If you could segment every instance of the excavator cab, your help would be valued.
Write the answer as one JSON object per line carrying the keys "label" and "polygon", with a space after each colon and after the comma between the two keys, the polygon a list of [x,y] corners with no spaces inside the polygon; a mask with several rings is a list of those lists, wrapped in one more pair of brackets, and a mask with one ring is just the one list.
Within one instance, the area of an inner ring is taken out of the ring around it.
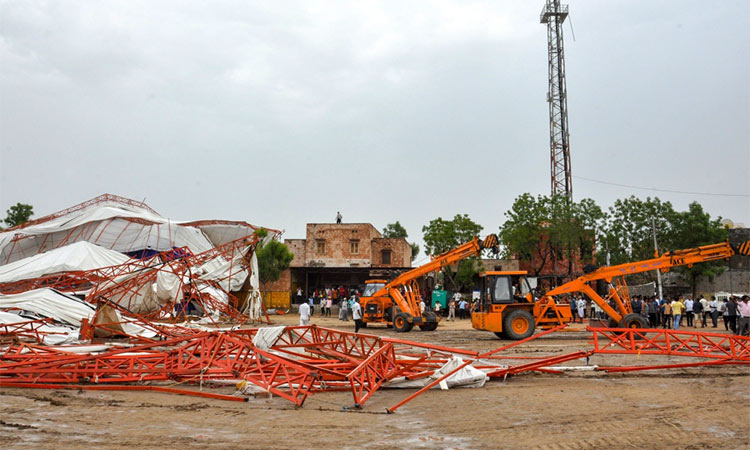
{"label": "excavator cab", "polygon": [[526,277],[527,273],[523,271],[493,271],[480,273],[482,284],[480,299],[477,311],[472,312],[472,326],[476,329],[492,331],[500,337],[517,340],[526,338],[534,332],[536,325],[534,317],[534,301],[530,285]]}

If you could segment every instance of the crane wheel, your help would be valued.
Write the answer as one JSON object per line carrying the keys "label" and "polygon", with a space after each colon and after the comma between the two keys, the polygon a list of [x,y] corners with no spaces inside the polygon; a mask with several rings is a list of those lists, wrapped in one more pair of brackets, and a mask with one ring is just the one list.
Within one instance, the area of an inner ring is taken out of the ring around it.
{"label": "crane wheel", "polygon": [[630,328],[634,329],[649,328],[649,325],[645,318],[639,314],[627,314],[618,324],[620,328]]}
{"label": "crane wheel", "polygon": [[418,326],[423,331],[432,331],[436,330],[438,325],[436,313],[428,311],[423,314],[423,319],[427,322]]}
{"label": "crane wheel", "polygon": [[515,340],[519,340],[524,339],[532,335],[535,329],[535,321],[533,315],[529,312],[523,309],[514,309],[505,316],[503,320],[503,332],[508,339]]}
{"label": "crane wheel", "polygon": [[393,327],[396,332],[408,332],[413,328],[413,324],[409,322],[407,314],[400,312],[395,315],[393,321]]}

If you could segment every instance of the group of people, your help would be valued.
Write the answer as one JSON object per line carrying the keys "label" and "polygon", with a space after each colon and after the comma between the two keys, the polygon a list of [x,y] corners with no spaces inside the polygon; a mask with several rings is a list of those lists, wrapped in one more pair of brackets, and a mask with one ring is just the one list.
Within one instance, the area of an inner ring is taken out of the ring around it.
{"label": "group of people", "polygon": [[331,317],[334,303],[338,306],[339,320],[348,321],[350,317],[355,321],[355,333],[363,326],[361,308],[359,302],[359,291],[355,288],[348,288],[344,286],[340,286],[337,288],[321,288],[311,291],[306,301],[298,299],[304,299],[302,289],[298,288],[296,294],[299,304],[300,326],[310,325],[310,318],[314,315],[316,303],[320,309],[321,317]]}
{"label": "group of people", "polygon": [[[695,301],[688,296],[659,299],[655,296],[635,296],[630,299],[633,313],[641,315],[648,321],[650,327],[678,330],[683,325],[696,328],[704,328],[709,327],[709,320],[712,327],[717,329],[721,315],[726,330],[739,335],[749,335],[750,319],[750,298],[747,294],[740,297],[732,296],[722,301],[713,296],[708,300],[701,296]],[[568,298],[574,323],[578,320],[583,321],[588,303],[583,297],[573,296]],[[592,301],[588,317],[603,319],[607,315],[598,304]],[[614,308],[614,304],[609,305]]]}

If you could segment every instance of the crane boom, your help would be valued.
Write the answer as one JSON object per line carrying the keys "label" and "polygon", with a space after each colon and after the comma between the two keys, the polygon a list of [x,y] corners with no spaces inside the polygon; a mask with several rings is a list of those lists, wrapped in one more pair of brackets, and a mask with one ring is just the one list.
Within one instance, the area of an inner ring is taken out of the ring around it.
{"label": "crane boom", "polygon": [[[633,312],[629,302],[623,302],[611,284],[614,278],[655,270],[666,272],[672,267],[685,266],[691,267],[693,264],[727,259],[736,254],[750,255],[750,240],[734,246],[727,242],[668,252],[656,258],[612,266],[602,267],[549,291],[545,295],[549,297],[557,295],[579,292],[585,293],[591,300],[595,302],[609,315],[611,319],[619,323],[626,316]],[[610,294],[615,303],[617,310],[613,308],[590,287],[589,282],[603,280],[610,283]]]}
{"label": "crane boom", "polygon": [[389,282],[385,283],[379,280],[372,280],[367,283],[379,281],[383,283],[381,287],[370,295],[363,296],[360,301],[364,310],[363,319],[365,323],[376,322],[383,322],[393,325],[397,332],[409,331],[414,324],[419,325],[423,330],[430,331],[436,329],[439,319],[435,313],[430,311],[422,313],[420,306],[421,297],[418,279],[427,274],[472,256],[479,255],[483,249],[492,249],[497,250],[498,238],[494,233],[481,240],[477,237],[470,241],[452,250],[436,256],[429,262],[401,274]]}
{"label": "crane boom", "polygon": [[438,270],[472,256],[476,256],[484,249],[493,249],[497,247],[498,243],[498,237],[494,234],[490,234],[481,242],[478,237],[456,248],[439,255],[433,257],[431,261],[401,274],[384,286],[380,291],[376,292],[373,296],[386,295],[388,290],[402,286],[427,274]]}

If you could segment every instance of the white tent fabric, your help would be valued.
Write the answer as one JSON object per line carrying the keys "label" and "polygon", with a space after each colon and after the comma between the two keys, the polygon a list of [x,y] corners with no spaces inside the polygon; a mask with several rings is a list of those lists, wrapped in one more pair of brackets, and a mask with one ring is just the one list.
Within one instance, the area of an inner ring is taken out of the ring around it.
{"label": "white tent fabric", "polygon": [[229,261],[222,257],[215,258],[203,264],[199,270],[205,273],[199,277],[203,280],[219,280],[219,285],[224,289],[231,292],[240,289],[247,278],[248,274],[245,268],[244,255],[251,250],[250,245],[241,251],[235,252],[235,256]]}
{"label": "white tent fabric", "polygon": [[[66,343],[70,343],[78,341],[79,329],[69,327],[44,324],[35,329],[40,332],[41,338],[41,343],[47,345],[57,345]],[[15,324],[34,321],[32,319],[26,318],[16,314],[3,311],[0,311],[0,324]]]}
{"label": "white tent fabric", "polygon": [[41,316],[53,318],[54,320],[74,326],[79,327],[83,318],[91,319],[96,309],[91,305],[77,298],[57,291],[49,288],[41,288],[17,294],[5,295],[0,295],[0,309],[16,308],[27,311],[33,312]]}
{"label": "white tent fabric", "polygon": [[215,247],[251,235],[255,232],[255,228],[249,224],[242,222],[204,223],[192,223],[188,222],[186,225],[199,228],[210,240]]}
{"label": "white tent fabric", "polygon": [[127,256],[119,252],[106,249],[84,241],[79,242],[16,261],[12,263],[0,266],[0,283],[4,283],[35,278],[56,273],[72,271],[83,271],[123,264],[130,259]]}
{"label": "white tent fabric", "polygon": [[[60,322],[70,325],[76,329],[70,332],[77,338],[82,319],[92,319],[96,310],[95,307],[75,297],[61,293],[52,289],[44,288],[11,295],[0,295],[0,309],[15,308],[32,312],[43,317],[48,317]],[[131,335],[138,335],[149,338],[156,336],[156,332],[145,328],[135,323],[125,322],[119,312],[114,310],[116,321],[125,332]]]}
{"label": "white tent fabric", "polygon": [[259,328],[252,340],[254,347],[267,351],[274,345],[286,328],[285,326],[278,326],[274,327],[267,327]]}
{"label": "white tent fabric", "polygon": [[[438,388],[445,390],[454,387],[482,387],[488,379],[487,374],[471,365],[467,365],[436,385],[432,389]],[[413,380],[409,380],[402,377],[390,381],[383,386],[390,388],[419,388],[424,387],[454,370],[464,363],[464,359],[453,356],[447,363],[428,377]]]}
{"label": "white tent fabric", "polygon": [[8,263],[32,256],[59,246],[81,241],[87,241],[112,250],[127,252],[149,249],[162,252],[177,247],[188,246],[193,253],[201,253],[210,249],[214,246],[202,231],[198,228],[180,225],[147,209],[114,201],[105,201],[42,223],[33,225],[17,230],[0,233],[0,264]]}
{"label": "white tent fabric", "polygon": [[251,319],[256,320],[260,318],[261,312],[261,304],[262,300],[260,290],[259,271],[259,267],[256,253],[253,253],[251,260],[251,266],[250,283],[251,291],[248,299],[249,315]]}

